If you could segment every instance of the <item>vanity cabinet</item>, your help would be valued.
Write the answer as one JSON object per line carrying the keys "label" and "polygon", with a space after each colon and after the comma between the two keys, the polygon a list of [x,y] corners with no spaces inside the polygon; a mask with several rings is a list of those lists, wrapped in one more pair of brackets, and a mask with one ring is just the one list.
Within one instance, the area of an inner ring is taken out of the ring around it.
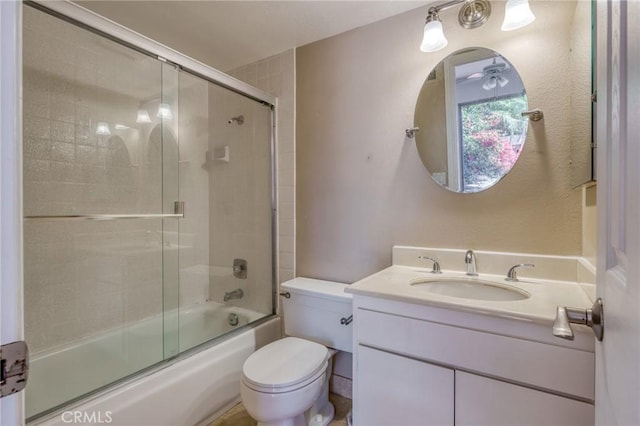
{"label": "vanity cabinet", "polygon": [[[354,295],[354,389],[353,412],[355,425],[553,425],[594,425],[594,351],[571,347],[571,342],[539,341],[546,326],[507,318],[492,318],[485,315],[387,300],[366,296]],[[527,334],[530,330],[535,339],[529,340]],[[551,336],[551,324],[547,333]]]}
{"label": "vanity cabinet", "polygon": [[460,371],[455,371],[455,408],[456,418],[455,425],[460,426],[537,425],[554,425],[581,426],[594,424],[594,406],[591,404],[533,389]]}
{"label": "vanity cabinet", "polygon": [[405,425],[437,426],[454,424],[454,370],[438,366],[414,359],[363,346],[358,349],[358,357],[359,369],[364,373],[358,376],[359,384],[358,400],[365,406],[360,410],[357,424],[370,426],[397,425],[399,417]]}

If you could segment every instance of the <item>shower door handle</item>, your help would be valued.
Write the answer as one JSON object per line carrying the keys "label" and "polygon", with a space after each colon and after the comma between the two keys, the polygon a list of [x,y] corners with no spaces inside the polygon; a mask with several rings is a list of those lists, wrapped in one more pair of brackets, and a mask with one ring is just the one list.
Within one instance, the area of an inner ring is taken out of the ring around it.
{"label": "shower door handle", "polygon": [[25,216],[25,220],[29,221],[38,220],[96,220],[100,221],[109,220],[132,219],[146,219],[179,218],[184,218],[184,213],[178,214],[102,214],[76,215],[48,216]]}

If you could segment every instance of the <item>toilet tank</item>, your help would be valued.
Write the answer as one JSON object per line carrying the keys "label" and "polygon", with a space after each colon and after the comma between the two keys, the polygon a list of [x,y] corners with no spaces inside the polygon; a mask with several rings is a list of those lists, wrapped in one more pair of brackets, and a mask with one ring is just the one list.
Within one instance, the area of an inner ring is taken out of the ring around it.
{"label": "toilet tank", "polygon": [[290,297],[282,297],[285,330],[285,334],[310,340],[341,351],[352,352],[352,338],[353,332],[352,311],[352,295],[344,292],[348,284],[298,277],[281,284],[281,292],[289,293]]}

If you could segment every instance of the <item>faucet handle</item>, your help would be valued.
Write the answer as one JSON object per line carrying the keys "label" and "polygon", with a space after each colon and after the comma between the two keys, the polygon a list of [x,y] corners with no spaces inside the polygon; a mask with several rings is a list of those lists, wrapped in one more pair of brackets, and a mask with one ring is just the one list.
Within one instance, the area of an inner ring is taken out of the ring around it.
{"label": "faucet handle", "polygon": [[523,267],[527,268],[531,268],[535,267],[535,265],[530,263],[526,263],[522,264],[517,264],[510,268],[505,279],[506,281],[515,282],[519,281],[518,277],[517,276],[517,268]]}
{"label": "faucet handle", "polygon": [[436,274],[440,274],[442,273],[440,265],[438,261],[434,258],[427,256],[418,256],[419,259],[423,259],[432,261],[433,263],[433,267],[431,273]]}

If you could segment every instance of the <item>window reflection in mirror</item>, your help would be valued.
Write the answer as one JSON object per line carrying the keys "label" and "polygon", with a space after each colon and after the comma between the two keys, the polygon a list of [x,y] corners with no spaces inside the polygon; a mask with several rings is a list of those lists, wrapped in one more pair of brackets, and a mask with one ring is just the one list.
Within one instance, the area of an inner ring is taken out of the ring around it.
{"label": "window reflection in mirror", "polygon": [[416,108],[415,123],[421,130],[416,139],[418,150],[424,165],[437,183],[452,191],[466,193],[482,191],[497,183],[513,167],[519,156],[526,138],[528,120],[520,115],[529,108],[525,90],[518,73],[508,60],[490,49],[473,48],[453,53],[443,60],[430,74],[421,91]]}
{"label": "window reflection in mirror", "polygon": [[462,152],[462,192],[476,192],[493,185],[512,168],[519,156],[526,137],[527,121],[522,119],[521,112],[526,110],[527,106],[526,94],[522,93],[459,105],[459,128],[461,132]]}

